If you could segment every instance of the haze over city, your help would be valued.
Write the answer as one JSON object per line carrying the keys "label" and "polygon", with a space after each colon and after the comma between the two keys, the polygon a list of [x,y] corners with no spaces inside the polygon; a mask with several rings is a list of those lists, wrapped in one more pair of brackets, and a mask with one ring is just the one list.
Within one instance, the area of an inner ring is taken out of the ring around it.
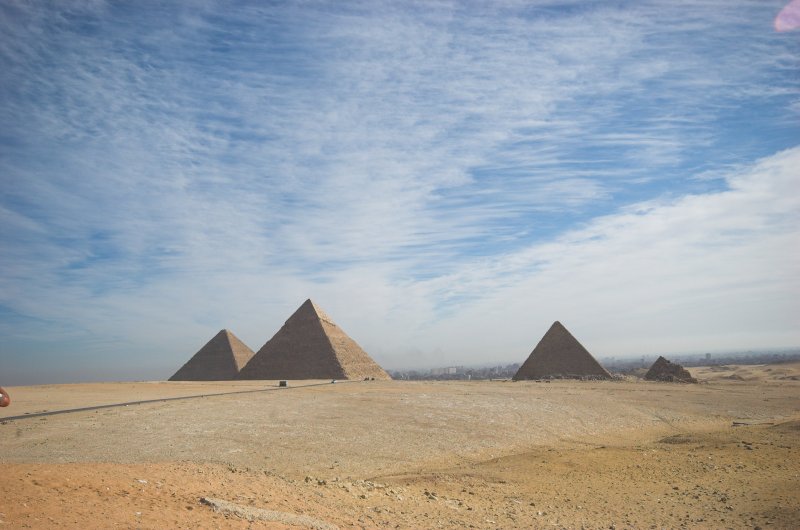
{"label": "haze over city", "polygon": [[800,194],[800,42],[797,31],[776,32],[775,18],[785,1],[712,1],[427,3],[383,2],[231,3],[2,2],[0,10],[0,384],[166,378],[222,328],[230,329],[255,351],[272,336],[303,301],[310,297],[386,369],[522,362],[554,319],[563,322],[597,357],[800,347]]}

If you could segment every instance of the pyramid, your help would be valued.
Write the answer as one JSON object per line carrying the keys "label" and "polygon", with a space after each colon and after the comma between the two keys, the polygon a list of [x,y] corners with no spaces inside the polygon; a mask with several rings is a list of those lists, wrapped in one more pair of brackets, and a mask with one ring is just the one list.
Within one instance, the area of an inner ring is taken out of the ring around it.
{"label": "pyramid", "polygon": [[309,299],[305,301],[285,323],[281,329],[261,348],[239,374],[239,379],[287,380],[310,379],[353,379],[360,380],[366,378],[391,379],[389,375],[369,357],[367,353],[327,316],[324,312]]}
{"label": "pyramid", "polygon": [[230,331],[223,329],[204,346],[168,380],[173,381],[197,381],[234,380],[242,367],[254,356],[254,352],[242,342]]}
{"label": "pyramid", "polygon": [[597,362],[594,358],[570,333],[560,322],[555,321],[514,376],[513,380],[560,378],[570,378],[611,379],[610,373]]}
{"label": "pyramid", "polygon": [[693,378],[689,372],[678,363],[673,363],[661,356],[653,364],[644,377],[644,380],[691,383],[698,383],[697,379]]}

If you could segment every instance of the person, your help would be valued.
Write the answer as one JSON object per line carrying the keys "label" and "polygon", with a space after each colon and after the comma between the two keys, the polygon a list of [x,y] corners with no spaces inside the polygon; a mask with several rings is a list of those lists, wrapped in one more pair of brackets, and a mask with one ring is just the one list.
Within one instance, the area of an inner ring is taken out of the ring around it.
{"label": "person", "polygon": [[7,407],[10,403],[11,402],[10,397],[7,391],[1,387],[0,388],[0,407]]}

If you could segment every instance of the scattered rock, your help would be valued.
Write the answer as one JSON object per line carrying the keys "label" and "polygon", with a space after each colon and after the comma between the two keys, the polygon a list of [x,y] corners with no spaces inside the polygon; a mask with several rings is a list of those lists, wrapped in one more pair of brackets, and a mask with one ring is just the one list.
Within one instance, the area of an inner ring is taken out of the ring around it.
{"label": "scattered rock", "polygon": [[237,516],[252,522],[257,520],[261,521],[276,522],[288,525],[300,526],[316,530],[338,530],[337,526],[308,516],[248,507],[235,504],[224,500],[205,497],[201,497],[200,502],[211,507],[214,511],[226,514]]}

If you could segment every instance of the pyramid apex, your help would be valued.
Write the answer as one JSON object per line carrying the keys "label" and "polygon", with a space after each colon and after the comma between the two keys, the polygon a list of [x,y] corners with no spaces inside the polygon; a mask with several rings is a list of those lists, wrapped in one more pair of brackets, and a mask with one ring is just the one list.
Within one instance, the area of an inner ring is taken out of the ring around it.
{"label": "pyramid apex", "polygon": [[297,309],[293,316],[298,315],[308,314],[309,311],[317,318],[335,326],[336,325],[330,317],[326,313],[323,309],[309,298]]}
{"label": "pyramid apex", "polygon": [[233,331],[227,328],[223,328],[220,332],[219,334],[227,337],[230,339],[234,339],[239,340],[238,338]]}
{"label": "pyramid apex", "polygon": [[229,341],[233,338],[238,340],[238,338],[231,330],[227,328],[223,328],[218,332],[217,336],[220,337],[226,337]]}
{"label": "pyramid apex", "polygon": [[315,310],[320,311],[320,306],[311,299],[309,297],[304,304],[304,305],[307,304],[314,308]]}
{"label": "pyramid apex", "polygon": [[547,333],[551,333],[555,332],[555,333],[571,335],[570,331],[563,325],[560,321],[556,320],[551,325]]}
{"label": "pyramid apex", "polygon": [[313,302],[314,301],[309,298],[308,298],[298,307],[298,311],[305,308],[306,309],[310,309],[314,311],[315,312],[319,312],[319,306]]}

